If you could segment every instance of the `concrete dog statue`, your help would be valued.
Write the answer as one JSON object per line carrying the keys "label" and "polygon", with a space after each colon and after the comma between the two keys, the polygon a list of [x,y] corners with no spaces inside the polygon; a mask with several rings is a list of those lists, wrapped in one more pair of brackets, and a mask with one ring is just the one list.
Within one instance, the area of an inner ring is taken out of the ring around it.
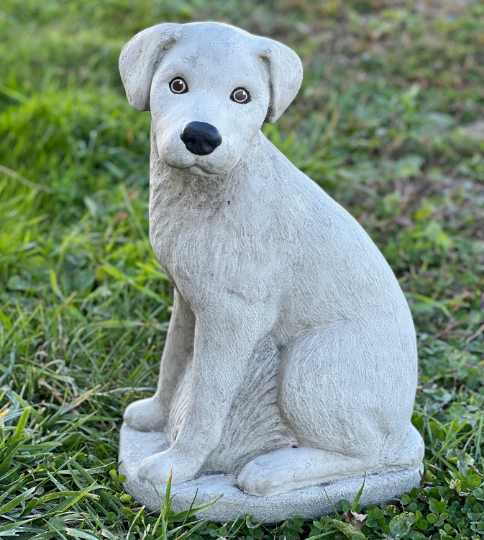
{"label": "concrete dog statue", "polygon": [[356,220],[283,156],[259,131],[264,122],[275,122],[295,97],[302,81],[302,65],[297,55],[285,45],[224,24],[212,23],[161,24],[140,32],[124,47],[120,59],[120,72],[128,99],[136,111],[151,111],[150,238],[155,255],[174,286],[174,308],[161,363],[158,387],[154,397],[131,403],[124,415],[126,424],[141,432],[164,432],[170,447],[145,458],[139,468],[139,478],[152,484],[165,483],[173,467],[173,483],[182,483],[211,472],[233,474],[239,489],[249,495],[268,496],[343,478],[419,467],[423,457],[423,441],[411,422],[417,379],[416,337],[410,311],[396,278],[380,252]]}

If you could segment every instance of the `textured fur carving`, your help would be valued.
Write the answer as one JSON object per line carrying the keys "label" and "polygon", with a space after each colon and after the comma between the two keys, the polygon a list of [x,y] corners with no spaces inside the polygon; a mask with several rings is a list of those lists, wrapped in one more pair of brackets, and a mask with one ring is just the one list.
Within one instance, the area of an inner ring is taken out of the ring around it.
{"label": "textured fur carving", "polygon": [[[415,334],[410,311],[393,272],[365,231],[345,210],[287,160],[259,131],[263,121],[274,121],[290,103],[300,86],[302,70],[298,56],[283,45],[216,22],[185,25],[161,25],[140,33],[123,50],[120,67],[130,103],[139,110],[151,109],[152,125],[150,236],[154,253],[175,287],[175,306],[162,359],[157,393],[151,398],[131,404],[124,419],[134,429],[166,431],[171,447],[142,461],[139,477],[158,485],[166,480],[173,466],[175,484],[209,471],[238,474],[238,486],[248,494],[270,495],[347,476],[417,467],[423,456],[423,440],[410,423],[417,381],[417,356]],[[209,155],[193,155],[179,137],[184,126],[193,121],[209,123],[219,130],[223,142]],[[251,103],[236,104],[228,97],[236,87],[248,89]],[[179,95],[170,92],[169,81],[182,76],[190,91]]]}

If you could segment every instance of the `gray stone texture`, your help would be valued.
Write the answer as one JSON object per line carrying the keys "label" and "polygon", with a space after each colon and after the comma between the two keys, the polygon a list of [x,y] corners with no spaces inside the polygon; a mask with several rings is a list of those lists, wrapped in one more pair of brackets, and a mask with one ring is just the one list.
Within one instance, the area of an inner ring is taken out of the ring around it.
{"label": "gray stone texture", "polygon": [[[163,486],[171,469],[182,500],[191,499],[192,487],[203,479],[203,497],[214,497],[218,488],[227,494],[217,505],[217,519],[235,518],[242,500],[247,499],[251,513],[271,521],[284,517],[284,512],[318,515],[328,510],[320,485],[325,484],[336,499],[351,497],[366,472],[370,476],[363,500],[374,502],[391,498],[418,484],[418,471],[423,457],[423,440],[410,422],[417,383],[417,349],[413,323],[407,302],[389,265],[359,223],[280,153],[259,131],[263,123],[276,121],[294,98],[302,81],[302,65],[297,55],[283,44],[219,23],[162,24],[139,33],[122,50],[119,68],[130,104],[139,111],[151,111],[150,238],[155,255],[174,286],[174,308],[161,363],[158,387],[154,397],[131,404],[124,414],[126,424],[140,433],[137,437],[124,427],[120,456],[128,476],[127,489],[141,501],[153,501],[150,485]],[[238,87],[251,97],[244,104],[230,98]]]}
{"label": "gray stone texture", "polygon": [[[352,502],[365,480],[365,484],[360,502],[364,507],[383,502],[392,503],[394,498],[419,486],[423,466],[417,468],[371,475],[366,478],[362,477],[344,478],[334,482],[307,487],[272,496],[259,496],[247,495],[236,486],[235,475],[227,474],[204,475],[192,480],[172,487],[174,496],[172,508],[176,513],[188,509],[196,494],[196,505],[210,502],[223,494],[222,498],[198,516],[222,523],[252,515],[255,523],[263,520],[267,524],[277,523],[291,516],[302,515],[315,519],[332,512],[332,505],[338,507],[343,498]],[[144,458],[169,447],[169,442],[162,433],[152,432],[139,432],[124,424],[121,431],[120,471],[127,477],[125,485],[127,491],[149,510],[157,512],[160,508],[159,495],[163,500],[166,484],[154,486],[138,478],[139,465]]]}

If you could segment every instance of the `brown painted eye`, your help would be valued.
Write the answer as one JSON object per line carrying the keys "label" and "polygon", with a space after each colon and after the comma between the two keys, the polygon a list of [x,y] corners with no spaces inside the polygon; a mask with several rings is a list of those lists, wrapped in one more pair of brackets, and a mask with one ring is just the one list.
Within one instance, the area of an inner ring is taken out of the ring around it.
{"label": "brown painted eye", "polygon": [[246,89],[242,88],[237,88],[232,91],[230,98],[233,102],[244,104],[249,102],[250,100],[250,95],[248,91]]}
{"label": "brown painted eye", "polygon": [[178,94],[182,94],[188,92],[188,87],[186,83],[183,78],[179,77],[178,77],[174,79],[169,83],[170,89],[173,93]]}

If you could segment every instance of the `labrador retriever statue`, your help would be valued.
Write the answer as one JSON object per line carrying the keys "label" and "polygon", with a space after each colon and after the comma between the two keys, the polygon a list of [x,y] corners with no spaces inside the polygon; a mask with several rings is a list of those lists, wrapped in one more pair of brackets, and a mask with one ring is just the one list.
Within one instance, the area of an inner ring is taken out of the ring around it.
{"label": "labrador retriever statue", "polygon": [[158,386],[155,396],[132,403],[124,414],[126,424],[141,432],[164,432],[170,447],[143,460],[138,478],[155,485],[165,483],[173,467],[173,483],[182,483],[209,473],[233,474],[239,489],[249,495],[268,496],[339,479],[419,467],[423,457],[423,441],[411,422],[417,379],[416,337],[409,308],[395,276],[380,252],[356,220],[279,152],[260,131],[263,122],[275,122],[296,96],[302,80],[302,66],[297,54],[282,44],[221,23],[161,24],[140,32],[122,49],[119,68],[129,102],[136,111],[151,111],[150,238],[154,253],[174,287],[174,307],[161,364]]}

